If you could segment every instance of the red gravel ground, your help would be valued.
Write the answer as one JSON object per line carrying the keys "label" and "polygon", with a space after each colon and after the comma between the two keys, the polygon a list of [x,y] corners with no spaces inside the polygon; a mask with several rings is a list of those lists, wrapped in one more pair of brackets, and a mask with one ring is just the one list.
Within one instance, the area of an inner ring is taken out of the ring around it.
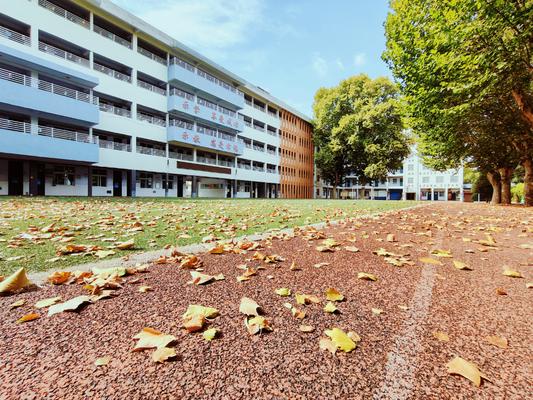
{"label": "red gravel ground", "polygon": [[[34,310],[31,305],[42,299],[62,294],[64,300],[84,293],[80,285],[57,286],[0,298],[0,399],[334,399],[368,399],[373,398],[408,399],[525,399],[532,394],[532,290],[525,285],[533,280],[533,250],[518,246],[533,243],[533,212],[522,208],[443,203],[325,228],[324,232],[342,245],[334,253],[320,253],[315,248],[321,241],[308,241],[300,237],[263,243],[262,253],[282,255],[287,260],[271,265],[249,260],[253,254],[201,255],[205,274],[224,274],[227,279],[202,286],[187,285],[191,275],[174,264],[151,266],[146,274],[129,277],[117,297],[96,302],[75,313],[67,312],[48,317],[45,310]],[[176,359],[156,365],[151,359],[152,350],[133,352],[133,337],[146,326],[176,336]],[[220,337],[207,343],[200,333],[188,334],[182,327],[181,317],[190,303],[218,308],[220,315],[209,324],[221,330]],[[275,331],[251,337],[247,332],[238,306],[243,295],[259,303]],[[353,352],[333,354],[319,349],[319,340],[332,326],[358,333],[362,340]],[[479,388],[463,377],[448,374],[445,366],[456,354],[476,364],[487,378]],[[297,306],[308,314],[302,321],[295,319],[282,303],[296,304],[294,297],[279,297],[273,290],[287,286],[292,292],[319,295],[322,304]],[[416,264],[397,268],[371,252],[381,247],[405,255]],[[324,291],[331,286],[346,296],[337,306],[341,313],[334,315],[324,313]],[[422,264],[418,258],[427,257],[432,249],[449,249],[454,258],[439,258],[443,265]],[[237,265],[266,266],[247,282],[236,282],[242,272]],[[503,350],[488,343],[484,337],[494,335],[508,339],[509,347]],[[40,319],[20,325],[14,321],[33,310],[42,315]],[[140,294],[138,284],[126,283],[139,277],[155,290]],[[524,280],[502,276],[504,265],[522,273]],[[490,250],[475,241],[484,239],[489,232],[497,244]],[[374,282],[357,279],[357,272],[374,273],[379,279]],[[452,259],[467,263],[473,271],[454,269]],[[96,367],[95,358],[112,356],[109,365]],[[449,342],[441,342],[432,335],[436,331],[448,333]],[[316,327],[312,333],[299,332],[300,323]],[[24,307],[10,309],[9,304],[25,298]],[[357,246],[360,253],[345,251],[342,246]],[[395,233],[396,242],[385,241],[388,233]],[[381,315],[372,314],[371,308],[384,309]],[[508,295],[497,295],[496,288],[504,288]],[[314,267],[318,262],[330,262],[330,266]],[[288,269],[293,260],[300,271]],[[355,235],[356,243],[345,240]]]}

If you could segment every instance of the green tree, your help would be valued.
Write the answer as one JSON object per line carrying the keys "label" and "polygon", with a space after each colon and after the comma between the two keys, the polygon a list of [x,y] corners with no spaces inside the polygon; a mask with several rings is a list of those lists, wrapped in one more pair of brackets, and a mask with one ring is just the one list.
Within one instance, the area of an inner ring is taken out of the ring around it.
{"label": "green tree", "polygon": [[403,132],[398,87],[387,78],[383,77],[374,80],[362,74],[344,80],[336,87],[319,89],[315,96],[314,108],[315,122],[314,140],[317,146],[316,163],[321,173],[335,188],[341,183],[348,172],[357,175],[362,183],[379,179],[385,179],[388,173],[400,168],[405,157],[409,154],[408,139]]}
{"label": "green tree", "polygon": [[[508,141],[514,149],[525,171],[526,204],[533,206],[533,0],[459,0],[449,1],[407,0],[391,0],[391,12],[385,24],[387,40],[387,49],[383,55],[400,83],[408,105],[407,110],[415,133],[421,133],[427,148],[439,149],[446,153],[455,153],[460,146],[450,151],[449,146],[458,146],[465,135],[459,131],[447,128],[460,126],[456,121],[471,117],[476,122],[482,119],[485,105],[497,105],[500,115],[506,112],[510,119],[521,120],[523,129],[514,129],[506,134]],[[493,149],[499,141],[502,129],[492,134],[493,146],[480,146]],[[458,151],[464,158],[467,151]],[[509,174],[505,171],[504,180],[508,180]],[[470,134],[473,141],[476,135]]]}

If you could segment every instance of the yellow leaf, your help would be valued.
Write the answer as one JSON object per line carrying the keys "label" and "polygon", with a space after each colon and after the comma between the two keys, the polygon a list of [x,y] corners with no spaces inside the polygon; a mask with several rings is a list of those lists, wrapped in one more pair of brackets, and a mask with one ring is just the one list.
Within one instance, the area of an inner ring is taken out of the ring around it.
{"label": "yellow leaf", "polygon": [[255,301],[247,297],[243,297],[240,304],[239,311],[240,312],[246,315],[251,316],[258,316],[258,310],[260,307]]}
{"label": "yellow leaf", "polygon": [[508,343],[507,339],[497,336],[487,336],[486,339],[487,342],[491,344],[500,348],[504,349],[508,348]]}
{"label": "yellow leaf", "polygon": [[218,314],[218,310],[214,308],[210,307],[206,307],[199,305],[189,305],[187,310],[183,316],[183,318],[188,318],[193,316],[194,315],[202,315],[206,318],[213,318],[217,316]]}
{"label": "yellow leaf", "polygon": [[503,275],[508,277],[517,278],[523,278],[523,277],[520,272],[514,270],[508,269],[506,269],[503,271]]}
{"label": "yellow leaf", "polygon": [[27,287],[32,285],[27,276],[24,268],[20,268],[15,272],[4,280],[0,282],[0,294],[11,293]]}
{"label": "yellow leaf", "polygon": [[482,377],[486,379],[481,373],[476,365],[460,357],[456,356],[456,357],[446,364],[449,374],[457,374],[462,376],[473,382],[476,387],[480,386]]}
{"label": "yellow leaf", "polygon": [[195,271],[190,271],[191,276],[192,280],[187,283],[191,284],[200,285],[208,283],[214,280],[214,276],[209,275],[205,274]]}
{"label": "yellow leaf", "polygon": [[526,288],[529,288],[527,289],[533,288],[533,282],[529,282],[527,283],[526,284]]}
{"label": "yellow leaf", "polygon": [[345,352],[349,352],[356,348],[356,344],[345,332],[338,328],[333,328],[333,329],[325,331],[325,333],[331,340],[336,347],[340,350]]}
{"label": "yellow leaf", "polygon": [[152,287],[148,286],[140,286],[138,290],[138,291],[142,293],[146,293],[153,290]]}
{"label": "yellow leaf", "polygon": [[437,257],[446,258],[451,258],[452,256],[450,251],[449,250],[437,249],[430,252],[434,255]]}
{"label": "yellow leaf", "polygon": [[337,346],[331,340],[327,338],[321,338],[319,342],[319,346],[321,350],[325,350],[329,351],[333,354],[335,354],[337,350]]}
{"label": "yellow leaf", "polygon": [[328,302],[324,308],[324,311],[328,313],[334,313],[338,311],[334,303],[330,302]]}
{"label": "yellow leaf", "polygon": [[423,257],[419,259],[420,262],[426,264],[438,265],[442,265],[442,263],[440,261],[430,257]]}
{"label": "yellow leaf", "polygon": [[354,253],[355,253],[359,252],[359,248],[352,246],[348,246],[344,247],[344,250]]}
{"label": "yellow leaf", "polygon": [[291,290],[288,288],[278,288],[280,289],[276,289],[275,292],[278,295],[284,297],[290,296],[291,294]]}
{"label": "yellow leaf", "polygon": [[303,305],[313,303],[317,304],[321,301],[320,300],[317,296],[311,295],[300,294],[296,294],[295,297],[297,303]]}
{"label": "yellow leaf", "polygon": [[162,347],[158,347],[152,354],[152,360],[157,363],[161,363],[171,358],[176,356],[176,353],[174,348]]}
{"label": "yellow leaf", "polygon": [[116,252],[112,250],[99,250],[94,253],[94,255],[97,257],[101,259],[105,258],[109,256],[117,254],[116,253]]}
{"label": "yellow leaf", "polygon": [[156,348],[161,348],[165,347],[172,342],[176,340],[176,336],[165,334],[152,328],[146,327],[133,338],[134,340],[138,340],[133,350],[134,351],[139,351],[147,349]]}
{"label": "yellow leaf", "polygon": [[79,308],[82,304],[87,303],[92,301],[91,297],[82,295],[83,296],[78,296],[67,301],[63,303],[57,304],[52,305],[48,310],[48,317],[58,313],[66,311],[74,311]]}
{"label": "yellow leaf", "polygon": [[433,336],[438,340],[440,341],[447,342],[449,341],[449,337],[448,334],[445,333],[440,331],[435,331],[437,332],[433,332]]}
{"label": "yellow leaf", "polygon": [[22,299],[15,302],[10,305],[9,306],[10,309],[17,308],[23,306],[25,304],[25,300]]}
{"label": "yellow leaf", "polygon": [[309,333],[314,331],[316,329],[312,326],[308,325],[300,325],[299,328],[300,331],[305,333]]}
{"label": "yellow leaf", "polygon": [[103,366],[107,365],[110,361],[111,360],[111,356],[103,356],[105,357],[97,358],[94,363],[96,367],[97,366]]}
{"label": "yellow leaf", "polygon": [[35,302],[35,307],[38,308],[44,308],[49,307],[55,304],[60,301],[61,301],[61,296],[56,296],[58,297],[54,297],[41,300],[36,303]]}
{"label": "yellow leaf", "polygon": [[356,333],[352,331],[351,331],[347,333],[347,336],[355,342],[355,343],[359,343],[361,341],[361,337]]}
{"label": "yellow leaf", "polygon": [[32,321],[37,319],[40,318],[40,315],[35,313],[32,313],[25,315],[16,321],[16,323],[22,323]]}
{"label": "yellow leaf", "polygon": [[373,281],[377,281],[378,278],[374,275],[369,273],[361,272],[359,273],[358,274],[358,279],[368,280]]}
{"label": "yellow leaf", "polygon": [[208,252],[211,254],[223,254],[225,250],[223,245],[219,245],[212,247]]}
{"label": "yellow leaf", "polygon": [[204,315],[200,314],[196,314],[189,317],[184,318],[183,323],[183,325],[189,333],[195,332],[201,330],[203,327],[205,323],[206,319]]}
{"label": "yellow leaf", "polygon": [[213,340],[216,336],[218,332],[218,329],[216,328],[212,328],[205,330],[202,335],[205,340],[209,341]]}
{"label": "yellow leaf", "polygon": [[465,270],[470,271],[473,269],[469,267],[469,266],[462,262],[455,260],[453,260],[454,267],[460,270]]}
{"label": "yellow leaf", "polygon": [[386,241],[389,242],[396,242],[396,238],[394,234],[388,234],[386,238]]}
{"label": "yellow leaf", "polygon": [[290,270],[293,271],[297,271],[302,269],[298,267],[297,267],[294,261],[291,263]]}
{"label": "yellow leaf", "polygon": [[59,285],[64,283],[68,281],[70,278],[72,274],[70,271],[57,271],[53,273],[47,278],[48,282],[49,282],[55,285]]}
{"label": "yellow leaf", "polygon": [[122,250],[126,250],[134,248],[135,244],[133,239],[130,239],[130,240],[120,243],[115,246],[116,248]]}
{"label": "yellow leaf", "polygon": [[372,308],[371,310],[373,314],[378,315],[379,315],[383,313],[383,310],[378,308]]}
{"label": "yellow leaf", "polygon": [[295,307],[290,306],[292,307],[290,309],[293,316],[298,319],[302,319],[305,318],[306,314],[305,311],[300,310]]}
{"label": "yellow leaf", "polygon": [[252,335],[262,332],[262,330],[272,331],[273,329],[268,320],[261,316],[255,316],[255,317],[248,319],[245,320],[245,325],[247,328],[248,332]]}
{"label": "yellow leaf", "polygon": [[338,291],[334,288],[328,288],[326,291],[326,299],[329,301],[342,301],[344,298],[344,296]]}

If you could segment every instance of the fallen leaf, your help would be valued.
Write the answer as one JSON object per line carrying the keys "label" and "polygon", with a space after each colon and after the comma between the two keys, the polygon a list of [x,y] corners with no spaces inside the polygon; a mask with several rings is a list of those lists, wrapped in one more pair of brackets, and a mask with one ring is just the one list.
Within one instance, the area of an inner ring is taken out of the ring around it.
{"label": "fallen leaf", "polygon": [[503,271],[503,275],[508,277],[517,278],[523,278],[523,277],[520,272],[514,270],[508,269],[506,269]]}
{"label": "fallen leaf", "polygon": [[476,365],[460,357],[456,356],[456,357],[446,364],[447,369],[449,374],[457,374],[462,376],[473,382],[476,387],[480,386],[482,377],[486,379],[479,370]]}
{"label": "fallen leaf", "polygon": [[354,253],[356,253],[360,251],[359,248],[352,246],[348,246],[344,247],[344,250]]}
{"label": "fallen leaf", "polygon": [[64,283],[68,281],[71,278],[72,274],[70,271],[56,271],[49,276],[48,275],[47,281],[55,285],[59,285]]}
{"label": "fallen leaf", "polygon": [[61,296],[56,296],[58,297],[54,297],[41,300],[34,304],[37,309],[49,307],[61,301]]}
{"label": "fallen leaf", "polygon": [[205,340],[210,341],[214,339],[217,335],[218,333],[218,329],[216,328],[212,328],[205,330],[202,335]]}
{"label": "fallen leaf", "polygon": [[327,301],[341,301],[345,298],[344,297],[339,291],[334,288],[328,288],[325,293]]}
{"label": "fallen leaf", "polygon": [[284,297],[290,296],[291,294],[291,290],[288,288],[278,288],[280,289],[276,289],[275,292],[278,295]]}
{"label": "fallen leaf", "polygon": [[328,313],[334,313],[338,311],[338,310],[333,302],[328,302],[324,308],[324,311]]}
{"label": "fallen leaf", "polygon": [[338,328],[334,328],[330,330],[325,330],[325,334],[329,337],[335,346],[340,350],[345,352],[349,352],[356,348],[356,344],[345,332]]}
{"label": "fallen leaf", "polygon": [[317,268],[325,267],[330,265],[330,263],[326,262],[322,262],[320,263],[314,264],[314,267]]}
{"label": "fallen leaf", "polygon": [[292,271],[298,271],[302,269],[297,266],[296,265],[294,261],[291,264],[289,269]]}
{"label": "fallen leaf", "polygon": [[327,338],[321,338],[319,342],[319,346],[321,350],[325,350],[329,351],[333,354],[335,354],[337,350],[337,346],[335,345],[331,339]]}
{"label": "fallen leaf", "polygon": [[293,308],[291,304],[290,311],[291,309],[291,314],[296,318],[301,320],[301,319],[305,318],[306,314],[305,311],[299,310],[298,308],[294,307]]}
{"label": "fallen leaf", "polygon": [[419,259],[420,262],[426,264],[439,265],[443,265],[440,261],[430,257],[423,257]]}
{"label": "fallen leaf", "polygon": [[213,318],[217,316],[219,311],[215,308],[210,307],[206,307],[199,305],[189,305],[187,310],[183,316],[183,318],[188,318],[194,315],[202,315],[206,318]]}
{"label": "fallen leaf", "polygon": [[378,308],[372,308],[371,310],[373,314],[378,315],[379,315],[383,313],[383,310]]}
{"label": "fallen leaf", "polygon": [[134,340],[138,340],[133,350],[134,351],[139,351],[147,349],[156,348],[161,348],[165,347],[169,344],[176,340],[176,336],[165,334],[152,328],[146,327],[134,337],[133,338]]}
{"label": "fallen leaf", "polygon": [[497,336],[488,336],[485,338],[488,343],[489,343],[500,348],[504,349],[508,348],[508,342],[506,338],[504,338]]}
{"label": "fallen leaf", "polygon": [[110,361],[111,360],[111,356],[106,356],[98,358],[94,361],[95,366],[103,366],[107,365]]}
{"label": "fallen leaf", "polygon": [[409,309],[409,307],[404,305],[398,305],[398,309],[399,308],[404,311],[410,310]]}
{"label": "fallen leaf", "polygon": [[444,342],[448,342],[449,340],[449,338],[448,334],[445,333],[440,331],[435,331],[434,333],[433,331],[433,336],[438,340]]}
{"label": "fallen leaf", "polygon": [[195,271],[190,271],[191,276],[192,280],[187,283],[192,284],[199,285],[206,284],[214,280],[214,276],[209,275],[205,274]]}
{"label": "fallen leaf", "polygon": [[239,311],[240,312],[246,315],[251,316],[258,316],[258,310],[260,307],[255,301],[247,297],[243,297],[240,304]]}
{"label": "fallen leaf", "polygon": [[21,299],[9,305],[10,310],[11,309],[20,307],[24,305],[26,301],[23,299]]}
{"label": "fallen leaf", "polygon": [[358,275],[358,279],[368,280],[373,281],[377,281],[378,278],[374,275],[369,273],[361,272],[359,272]]}
{"label": "fallen leaf", "polygon": [[300,294],[296,294],[295,297],[297,303],[303,305],[313,303],[317,304],[320,303],[320,299],[316,296],[312,295]]}
{"label": "fallen leaf", "polygon": [[78,309],[82,304],[87,303],[92,301],[90,296],[82,295],[83,296],[78,296],[71,299],[63,303],[57,304],[52,305],[48,310],[48,317],[58,313],[66,311],[74,311]]}
{"label": "fallen leaf", "polygon": [[138,290],[138,291],[142,293],[146,293],[150,291],[154,291],[153,290],[151,286],[140,286]]}
{"label": "fallen leaf", "polygon": [[126,250],[134,248],[135,244],[133,239],[130,239],[130,240],[120,243],[119,243],[114,247],[120,250]]}
{"label": "fallen leaf", "polygon": [[25,315],[16,321],[18,324],[27,322],[35,320],[41,317],[40,316],[40,315],[35,313],[32,313]]}
{"label": "fallen leaf", "polygon": [[526,288],[531,289],[529,288],[533,288],[533,282],[527,282],[526,284]]}
{"label": "fallen leaf", "polygon": [[116,253],[115,251],[111,250],[99,250],[94,253],[94,254],[96,257],[102,259],[112,255],[115,255]]}
{"label": "fallen leaf", "polygon": [[225,251],[225,249],[223,245],[217,245],[213,247],[208,251],[208,253],[213,254],[223,254]]}
{"label": "fallen leaf", "polygon": [[0,294],[5,294],[14,292],[25,288],[32,285],[27,276],[25,268],[20,268],[15,272],[11,275],[0,282]]}
{"label": "fallen leaf", "polygon": [[497,288],[496,291],[497,294],[500,295],[507,295],[507,292],[502,288]]}
{"label": "fallen leaf", "polygon": [[456,260],[453,260],[453,263],[455,268],[461,270],[465,270],[470,271],[473,269],[464,263]]}
{"label": "fallen leaf", "polygon": [[396,238],[394,234],[388,234],[386,238],[386,241],[389,242],[396,242]]}
{"label": "fallen leaf", "polygon": [[206,320],[205,316],[201,314],[196,314],[189,317],[185,318],[184,317],[183,325],[189,333],[195,332],[201,330],[205,324]]}
{"label": "fallen leaf", "polygon": [[437,256],[435,257],[447,258],[451,258],[452,256],[451,252],[449,250],[437,249],[431,251],[431,254]]}
{"label": "fallen leaf", "polygon": [[152,360],[157,363],[161,363],[171,358],[176,356],[176,352],[174,348],[162,347],[158,347],[152,354]]}
{"label": "fallen leaf", "polygon": [[272,331],[273,329],[268,320],[267,320],[262,316],[255,316],[255,317],[248,319],[245,320],[245,325],[249,333],[252,335],[259,333],[261,333],[263,330]]}
{"label": "fallen leaf", "polygon": [[312,326],[308,325],[300,325],[299,328],[300,331],[305,333],[309,333],[314,331],[316,329]]}

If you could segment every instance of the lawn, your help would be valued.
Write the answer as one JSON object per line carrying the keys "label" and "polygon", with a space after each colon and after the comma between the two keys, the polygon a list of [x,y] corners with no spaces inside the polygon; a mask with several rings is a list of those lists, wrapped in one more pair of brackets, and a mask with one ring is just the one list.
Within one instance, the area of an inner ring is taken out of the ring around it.
{"label": "lawn", "polygon": [[[167,199],[30,198],[12,198],[0,198],[0,275],[5,275],[23,266],[29,271],[39,271],[98,261],[103,258],[121,257],[132,253],[161,249],[167,246],[179,246],[201,242],[204,237],[211,236],[222,239],[275,229],[298,226],[328,220],[333,220],[410,206],[414,202],[388,201],[297,200]],[[57,251],[71,245],[98,246],[90,251],[62,255]],[[122,250],[115,248],[118,244],[134,239],[134,249]]]}

